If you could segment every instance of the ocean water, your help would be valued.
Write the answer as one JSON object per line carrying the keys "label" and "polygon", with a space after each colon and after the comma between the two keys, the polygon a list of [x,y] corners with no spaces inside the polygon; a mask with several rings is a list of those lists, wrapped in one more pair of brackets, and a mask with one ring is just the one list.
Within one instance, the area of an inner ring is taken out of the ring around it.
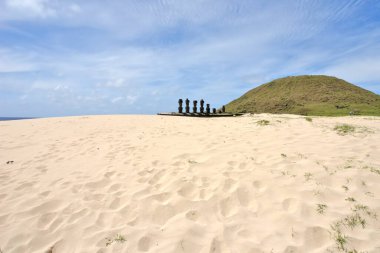
{"label": "ocean water", "polygon": [[0,121],[4,121],[15,120],[32,119],[34,118],[19,117],[0,117]]}

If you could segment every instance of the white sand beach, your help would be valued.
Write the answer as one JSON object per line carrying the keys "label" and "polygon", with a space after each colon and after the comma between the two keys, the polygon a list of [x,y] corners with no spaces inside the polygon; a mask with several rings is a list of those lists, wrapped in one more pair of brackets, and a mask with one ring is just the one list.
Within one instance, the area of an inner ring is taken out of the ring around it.
{"label": "white sand beach", "polygon": [[[2,253],[71,252],[90,253],[111,252],[212,253],[282,253],[357,252],[380,253],[380,117],[313,117],[310,122],[303,116],[259,114],[239,117],[219,118],[199,118],[131,115],[67,117],[0,122],[0,248]],[[339,134],[334,128],[341,124],[351,124],[355,129],[353,133]],[[269,120],[268,125],[257,124],[261,120]]]}

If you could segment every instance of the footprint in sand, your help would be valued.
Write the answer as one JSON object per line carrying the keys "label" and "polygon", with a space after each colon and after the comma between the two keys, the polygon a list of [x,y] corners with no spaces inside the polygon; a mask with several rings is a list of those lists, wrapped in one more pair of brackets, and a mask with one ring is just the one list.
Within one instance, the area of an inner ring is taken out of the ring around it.
{"label": "footprint in sand", "polygon": [[23,190],[28,188],[32,188],[34,185],[35,184],[37,183],[33,182],[25,182],[27,183],[22,183],[21,185],[16,188],[14,189],[18,191],[20,190]]}
{"label": "footprint in sand", "polygon": [[171,164],[173,166],[178,166],[186,164],[182,161],[177,161]]}
{"label": "footprint in sand", "polygon": [[240,170],[244,170],[246,168],[247,164],[243,162],[244,163],[240,163],[238,167]]}
{"label": "footprint in sand", "polygon": [[[253,248],[248,251],[246,252],[251,253],[266,253],[269,251],[264,251],[260,249],[256,248]],[[275,251],[270,251],[273,252]],[[294,253],[296,253],[295,251]]]}
{"label": "footprint in sand", "polygon": [[185,215],[187,219],[194,221],[198,220],[199,216],[199,212],[195,210],[190,210],[192,211],[188,211]]}
{"label": "footprint in sand", "polygon": [[300,204],[300,201],[298,199],[294,198],[286,198],[282,203],[283,209],[287,211],[292,213],[296,212],[299,208]]}
{"label": "footprint in sand", "polygon": [[235,215],[237,212],[237,210],[240,205],[239,201],[235,198],[231,196],[226,198],[225,198],[222,200],[221,200],[219,205],[222,216],[227,217],[229,217]]}
{"label": "footprint in sand", "polygon": [[40,195],[45,197],[49,195],[51,192],[52,191],[43,191],[45,192],[41,192]]}
{"label": "footprint in sand", "polygon": [[141,238],[138,242],[138,250],[141,251],[146,252],[144,251],[149,251],[150,247],[151,247],[152,241],[150,237],[145,236]]}
{"label": "footprint in sand", "polygon": [[145,170],[140,171],[136,174],[138,174],[138,176],[142,177],[146,175],[147,174],[149,173],[144,169]]}
{"label": "footprint in sand", "polygon": [[221,241],[216,238],[213,238],[213,240],[211,242],[209,253],[220,253],[225,251],[222,251],[222,248]]}
{"label": "footprint in sand", "polygon": [[252,198],[250,195],[250,193],[247,188],[243,187],[239,187],[236,191],[237,196],[239,201],[242,206],[247,206],[249,205]]}
{"label": "footprint in sand", "polygon": [[139,220],[137,217],[133,219],[127,223],[128,225],[133,227],[137,225],[139,221]]}
{"label": "footprint in sand", "polygon": [[110,222],[108,214],[104,212],[100,213],[99,213],[96,219],[95,224],[102,227],[108,227],[110,226]]}
{"label": "footprint in sand", "polygon": [[7,194],[0,194],[0,200],[2,200],[6,198],[7,196]]}
{"label": "footprint in sand", "polygon": [[30,214],[34,214],[32,215],[39,214],[49,212],[57,211],[61,209],[62,207],[63,201],[55,199],[54,199],[42,203],[34,207],[33,207],[27,211]]}
{"label": "footprint in sand", "polygon": [[112,193],[117,191],[121,188],[121,184],[117,183],[112,185],[111,185],[108,190],[108,193]]}
{"label": "footprint in sand", "polygon": [[208,199],[212,197],[212,192],[208,191],[204,190],[206,189],[201,189],[199,193],[199,198],[203,200],[206,199]]}
{"label": "footprint in sand", "polygon": [[262,192],[266,190],[266,187],[262,181],[255,181],[252,183],[254,188],[258,190],[258,192]]}
{"label": "footprint in sand", "polygon": [[312,226],[314,227],[308,227],[305,232],[304,235],[304,244],[313,249],[321,247],[330,243],[330,234],[328,229],[316,226]]}
{"label": "footprint in sand", "polygon": [[5,223],[7,220],[9,216],[9,214],[4,214],[6,215],[1,215],[0,218],[0,224],[5,224]]}
{"label": "footprint in sand", "polygon": [[119,208],[121,205],[120,198],[115,198],[111,203],[109,207],[114,210]]}
{"label": "footprint in sand", "polygon": [[77,184],[79,185],[74,185],[71,189],[71,190],[73,193],[77,193],[82,189],[82,185]]}
{"label": "footprint in sand", "polygon": [[51,222],[57,217],[57,213],[55,212],[51,212],[53,213],[46,213],[41,215],[38,219],[37,223],[37,227],[42,230],[46,230],[46,228],[50,226]]}
{"label": "footprint in sand", "polygon": [[159,202],[164,202],[168,200],[169,200],[170,196],[171,198],[171,193],[169,192],[165,192],[163,193],[152,195],[152,198]]}
{"label": "footprint in sand", "polygon": [[[200,238],[193,238],[189,240],[183,239],[178,242],[177,246],[174,250],[173,252],[184,252],[199,253],[201,252],[202,246],[197,243],[197,239],[200,240]],[[190,232],[191,234],[191,231],[187,231]]]}
{"label": "footprint in sand", "polygon": [[37,169],[37,170],[41,172],[41,174],[48,172],[47,171],[47,166],[42,165],[35,168]]}
{"label": "footprint in sand", "polygon": [[297,250],[297,247],[295,246],[287,246],[284,251],[284,253],[297,253],[302,251]]}
{"label": "footprint in sand", "polygon": [[102,180],[86,183],[85,186],[90,189],[96,190],[100,188],[100,189],[105,187],[106,186],[110,183],[109,179],[105,178],[102,179]]}
{"label": "footprint in sand", "polygon": [[251,231],[246,229],[241,229],[243,230],[239,230],[237,233],[237,235],[242,237],[245,238],[253,238],[254,236],[254,232]]}
{"label": "footprint in sand", "polygon": [[[30,235],[27,233],[19,233],[11,238],[8,242],[8,247],[17,247],[15,246],[20,245],[20,242],[28,242],[26,241],[30,240]],[[18,250],[17,251],[18,247],[15,252],[28,252],[25,250]]]}
{"label": "footprint in sand", "polygon": [[86,208],[79,210],[79,211],[72,214],[70,218],[69,218],[67,222],[68,222],[68,224],[76,223],[77,221],[83,217],[85,217],[86,214],[87,216],[88,210],[89,209],[85,209]]}
{"label": "footprint in sand", "polygon": [[169,205],[159,205],[161,206],[157,206],[153,214],[152,218],[152,222],[159,225],[163,225],[171,218],[177,214],[173,206]]}
{"label": "footprint in sand", "polygon": [[112,176],[117,172],[113,171],[111,172],[106,172],[104,175],[105,178],[112,178]]}
{"label": "footprint in sand", "polygon": [[61,225],[64,223],[64,219],[60,217],[55,216],[54,219],[54,220],[50,225],[49,223],[49,227],[47,229],[53,233],[54,232],[60,229]]}
{"label": "footprint in sand", "polygon": [[224,192],[228,192],[236,185],[237,181],[233,179],[229,178],[224,181],[223,190]]}
{"label": "footprint in sand", "polygon": [[187,198],[193,198],[195,196],[197,187],[192,183],[188,182],[187,182],[176,192],[181,196]]}
{"label": "footprint in sand", "polygon": [[164,177],[164,175],[166,172],[166,170],[164,169],[154,174],[154,176],[147,182],[151,185],[153,185],[157,183],[160,179]]}
{"label": "footprint in sand", "polygon": [[0,175],[0,180],[4,182],[3,184],[8,181],[9,177],[8,175],[2,175],[1,177]]}
{"label": "footprint in sand", "polygon": [[202,179],[202,187],[206,187],[210,186],[210,178],[206,177],[202,177],[201,181]]}
{"label": "footprint in sand", "polygon": [[99,194],[101,193],[97,194],[89,193],[83,198],[83,200],[88,201],[97,201],[95,202],[101,201],[104,197],[106,195],[102,194]]}
{"label": "footprint in sand", "polygon": [[65,182],[61,184],[61,188],[64,189],[68,187],[71,183],[72,182]]}
{"label": "footprint in sand", "polygon": [[142,177],[138,179],[137,182],[140,183],[146,183],[149,179],[149,177]]}
{"label": "footprint in sand", "polygon": [[135,198],[139,199],[144,198],[151,195],[152,190],[153,190],[151,186],[147,186],[149,187],[146,187],[141,190],[134,193],[133,193],[132,197]]}
{"label": "footprint in sand", "polygon": [[64,160],[66,158],[62,157],[60,157],[56,159],[55,162],[59,162]]}
{"label": "footprint in sand", "polygon": [[238,163],[235,161],[228,161],[227,164],[233,167]]}

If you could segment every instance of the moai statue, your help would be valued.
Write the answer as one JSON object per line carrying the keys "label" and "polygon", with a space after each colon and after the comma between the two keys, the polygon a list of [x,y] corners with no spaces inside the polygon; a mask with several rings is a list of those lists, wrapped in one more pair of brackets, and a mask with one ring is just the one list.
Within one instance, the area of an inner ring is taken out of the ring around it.
{"label": "moai statue", "polygon": [[206,107],[206,113],[209,114],[210,112],[210,104],[207,104]]}
{"label": "moai statue", "polygon": [[216,115],[216,108],[214,108],[212,110],[214,115],[215,113]]}
{"label": "moai statue", "polygon": [[197,100],[194,100],[193,103],[193,113],[197,113]]}
{"label": "moai statue", "polygon": [[181,99],[179,99],[178,102],[179,103],[178,112],[181,113],[183,112],[183,108],[182,103],[183,105],[183,100]]}
{"label": "moai statue", "polygon": [[189,99],[186,99],[185,102],[186,104],[185,109],[186,113],[189,113],[190,112],[190,108],[189,103],[190,103]]}
{"label": "moai statue", "polygon": [[223,104],[222,109],[222,113],[225,113],[225,106]]}
{"label": "moai statue", "polygon": [[204,101],[202,98],[200,101],[200,113],[204,113]]}

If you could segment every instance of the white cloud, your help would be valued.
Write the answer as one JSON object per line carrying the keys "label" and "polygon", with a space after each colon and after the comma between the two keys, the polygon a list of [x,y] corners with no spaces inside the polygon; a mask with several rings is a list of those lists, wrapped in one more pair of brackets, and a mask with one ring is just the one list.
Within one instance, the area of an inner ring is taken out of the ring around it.
{"label": "white cloud", "polygon": [[125,103],[129,105],[133,105],[137,100],[138,97],[136,96],[130,95],[126,95],[128,96],[123,97],[125,96],[119,96],[115,97],[110,100],[112,104],[120,103],[124,101],[125,101]]}
{"label": "white cloud", "polygon": [[380,56],[375,58],[374,57],[361,59],[361,58],[349,60],[330,67],[323,71],[325,75],[334,75],[351,81],[355,83],[362,83],[379,82],[380,86]]}
{"label": "white cloud", "polygon": [[117,88],[121,87],[125,85],[125,80],[122,78],[118,78],[116,79],[107,81],[105,84],[101,84],[100,86],[109,87],[113,87]]}
{"label": "white cloud", "polygon": [[69,90],[69,87],[67,85],[63,85],[59,84],[60,85],[56,85],[53,90],[56,91],[64,91]]}
{"label": "white cloud", "polygon": [[113,103],[114,104],[119,102],[125,98],[120,96],[118,97],[114,97],[116,98],[111,99],[111,103]]}
{"label": "white cloud", "polygon": [[0,73],[19,72],[21,72],[32,71],[36,69],[36,65],[34,64],[32,60],[33,56],[32,55],[28,53],[24,54],[20,54],[19,52],[4,48],[0,48]]}
{"label": "white cloud", "polygon": [[46,17],[53,16],[56,14],[55,10],[49,7],[49,0],[6,0],[6,5],[11,9],[9,10],[14,10],[17,12],[15,13],[23,14],[29,16],[33,16]]}
{"label": "white cloud", "polygon": [[73,11],[74,12],[78,13],[81,12],[81,7],[77,4],[74,3],[69,5],[69,9]]}
{"label": "white cloud", "polygon": [[136,102],[138,97],[136,96],[135,96],[130,95],[126,96],[127,103],[131,105],[135,103]]}
{"label": "white cloud", "polygon": [[[58,22],[62,25],[64,23],[68,25],[81,25],[77,22],[82,19],[82,8],[80,4],[72,1],[43,0],[42,0],[7,0],[3,1],[0,1],[0,9],[2,10],[0,13],[0,21],[11,21],[16,20],[27,21],[37,19],[48,20],[52,23],[54,22]],[[93,17],[93,13],[88,12],[83,19],[83,24]]]}
{"label": "white cloud", "polygon": [[24,94],[19,97],[20,100],[24,100],[28,98],[28,95],[26,94]]}

